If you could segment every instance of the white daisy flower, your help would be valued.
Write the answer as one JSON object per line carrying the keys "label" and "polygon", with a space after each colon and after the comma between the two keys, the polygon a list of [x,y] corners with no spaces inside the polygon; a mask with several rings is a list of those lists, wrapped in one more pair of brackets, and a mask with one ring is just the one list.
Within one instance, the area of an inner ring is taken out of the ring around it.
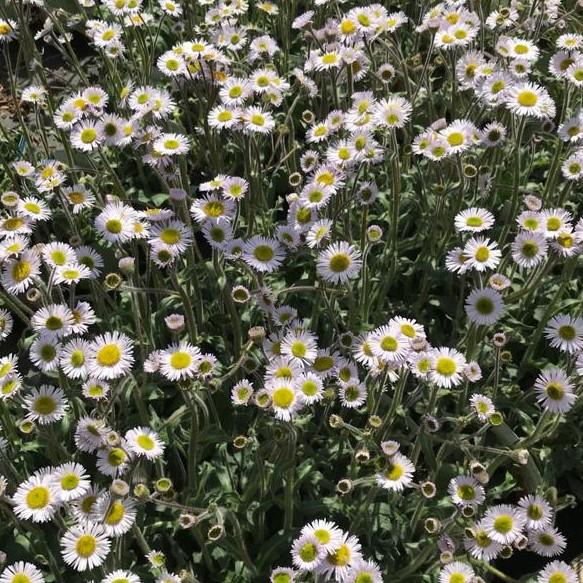
{"label": "white daisy flower", "polygon": [[390,457],[385,468],[382,472],[376,474],[376,480],[379,485],[385,489],[399,492],[408,487],[412,484],[415,467],[409,458],[400,453],[397,453]]}
{"label": "white daisy flower", "polygon": [[269,392],[271,400],[271,406],[277,419],[285,421],[291,421],[296,412],[300,409],[303,403],[298,392],[295,388],[293,382],[284,380],[270,382],[266,388]]}
{"label": "white daisy flower", "polygon": [[338,581],[344,581],[350,572],[352,568],[362,560],[361,546],[357,538],[347,533],[343,533],[341,542],[337,549],[327,554],[317,568],[317,572],[331,578],[333,577]]}
{"label": "white daisy flower", "polygon": [[102,525],[105,535],[112,537],[118,537],[129,531],[134,523],[137,512],[136,507],[136,502],[130,498],[114,498],[108,493],[101,496],[92,507],[92,511],[91,518],[94,523]]}
{"label": "white daisy flower", "polygon": [[538,554],[545,557],[552,557],[562,554],[567,544],[565,537],[555,528],[550,526],[548,526],[541,529],[529,532],[528,539],[529,547]]}
{"label": "white daisy flower", "polygon": [[361,253],[354,247],[346,242],[342,241],[330,245],[317,256],[317,274],[325,280],[335,284],[343,284],[358,276],[362,266]]}
{"label": "white daisy flower", "polygon": [[540,264],[546,258],[548,251],[548,244],[546,238],[543,233],[528,231],[523,231],[517,235],[512,244],[512,259],[522,268],[530,269]]}
{"label": "white daisy flower", "polygon": [[130,454],[128,452],[124,447],[113,447],[108,449],[106,448],[100,449],[97,454],[97,469],[103,474],[115,478],[120,476],[126,471],[131,460]]}
{"label": "white daisy flower", "polygon": [[0,576],[0,583],[46,583],[42,573],[34,564],[22,561],[19,561],[8,566],[3,570]]}
{"label": "white daisy flower", "polygon": [[304,535],[316,538],[319,544],[323,547],[326,552],[332,552],[339,548],[342,543],[343,537],[343,532],[335,523],[324,520],[316,520],[302,527],[301,534]]}
{"label": "white daisy flower", "polygon": [[469,320],[474,323],[484,326],[488,326],[493,324],[501,318],[504,311],[504,305],[501,294],[494,289],[486,287],[487,288],[474,289],[467,298],[465,304],[465,310]]}
{"label": "white daisy flower", "polygon": [[277,270],[282,263],[285,256],[285,252],[281,245],[277,240],[259,236],[253,236],[244,243],[242,259],[254,269],[260,272],[270,273]]}
{"label": "white daisy flower", "polygon": [[127,336],[119,332],[109,332],[97,337],[90,343],[87,358],[87,366],[91,375],[97,379],[104,379],[106,380],[115,379],[125,375],[130,371],[134,362],[133,351],[133,341]]}
{"label": "white daisy flower", "polygon": [[472,529],[472,536],[466,536],[464,540],[464,546],[471,556],[479,560],[490,561],[496,558],[499,554],[503,547],[503,545],[493,540],[482,526],[482,522],[478,522]]}
{"label": "white daisy flower", "polygon": [[495,412],[495,408],[493,403],[491,399],[486,396],[481,394],[475,393],[470,398],[470,403],[474,410],[479,420],[484,422],[488,421],[489,417]]}
{"label": "white daisy flower", "polygon": [[471,566],[466,563],[455,561],[446,565],[441,569],[439,577],[439,583],[471,583],[475,575],[475,573]]}
{"label": "white daisy flower", "polygon": [[523,513],[526,528],[532,531],[542,529],[550,525],[552,521],[554,514],[550,505],[546,500],[539,496],[533,495],[528,495],[521,498],[518,503],[519,511]]}
{"label": "white daisy flower", "polygon": [[496,242],[491,242],[488,238],[476,237],[468,240],[465,245],[463,252],[466,259],[465,263],[469,268],[473,268],[480,272],[489,269],[495,269],[499,263],[501,258],[501,252],[498,248]]}
{"label": "white daisy flower", "polygon": [[43,523],[52,519],[56,512],[60,503],[58,491],[53,486],[50,473],[45,472],[32,476],[27,480],[19,485],[13,497],[14,507],[14,512],[17,517],[39,523]]}
{"label": "white daisy flower", "polygon": [[570,410],[576,400],[576,396],[573,391],[573,386],[567,375],[562,369],[556,368],[551,368],[541,373],[535,382],[534,389],[537,396],[537,400],[545,410],[558,414],[563,414]]}
{"label": "white daisy flower", "polygon": [[155,459],[163,454],[165,446],[158,434],[149,428],[145,427],[137,427],[126,432],[125,437],[127,443],[127,447],[137,456],[143,456],[150,460]]}
{"label": "white daisy flower", "polygon": [[460,232],[478,232],[490,229],[494,224],[494,217],[492,213],[486,209],[475,207],[471,207],[457,214],[455,218],[455,228]]}
{"label": "white daisy flower", "polygon": [[436,349],[431,353],[432,359],[432,365],[429,374],[430,380],[439,386],[449,388],[459,385],[463,379],[462,373],[466,362],[464,356],[456,350],[451,348],[444,347]]}
{"label": "white daisy flower", "polygon": [[537,583],[576,583],[580,580],[577,574],[566,562],[555,560],[547,565],[539,574],[537,579]]}
{"label": "white daisy flower", "polygon": [[281,351],[282,355],[286,356],[301,365],[307,364],[309,365],[313,363],[317,355],[317,341],[315,336],[307,330],[290,330],[284,337],[281,344]]}
{"label": "white daisy flower", "polygon": [[231,391],[231,400],[234,406],[246,406],[254,395],[253,384],[245,378],[234,385]]}
{"label": "white daisy flower", "polygon": [[448,491],[455,505],[463,507],[468,506],[479,506],[485,499],[485,494],[484,489],[475,478],[468,476],[459,476],[455,478],[452,478],[448,486]]}
{"label": "white daisy flower", "polygon": [[56,341],[73,333],[74,317],[72,312],[66,305],[58,304],[49,304],[48,306],[41,308],[35,312],[31,318],[31,325],[33,329],[41,334],[44,338]]}
{"label": "white daisy flower", "polygon": [[54,387],[50,385],[41,385],[40,387],[31,389],[31,392],[23,397],[24,405],[27,410],[27,418],[32,420],[41,425],[49,424],[60,420],[64,417],[67,407],[67,403],[64,392],[59,388]]}
{"label": "white daisy flower", "polygon": [[68,502],[75,499],[79,498],[89,491],[91,487],[91,483],[88,475],[84,467],[77,463],[72,462],[63,464],[54,469],[51,475],[50,481],[58,493],[59,498],[64,502]]}
{"label": "white daisy flower", "polygon": [[109,553],[110,549],[110,540],[105,534],[103,529],[100,525],[92,524],[82,526],[78,525],[71,528],[65,533],[60,542],[63,559],[66,563],[78,571],[84,571],[101,565]]}
{"label": "white daisy flower", "polygon": [[498,505],[488,509],[485,514],[483,520],[483,526],[489,535],[493,540],[502,544],[510,544],[520,537],[525,524],[524,515],[513,506],[509,505]]}
{"label": "white daisy flower", "polygon": [[293,542],[291,550],[292,560],[294,566],[303,571],[312,571],[319,566],[326,555],[326,551],[317,538],[310,534],[303,534]]}
{"label": "white daisy flower", "polygon": [[308,372],[310,373],[304,373],[298,376],[294,383],[295,388],[303,402],[307,404],[311,404],[320,401],[323,397],[324,388],[322,379],[318,375]]}
{"label": "white daisy flower", "polygon": [[550,320],[544,330],[545,337],[550,340],[551,346],[565,352],[572,353],[580,352],[583,348],[583,319],[579,317],[573,317],[567,314],[559,314]]}

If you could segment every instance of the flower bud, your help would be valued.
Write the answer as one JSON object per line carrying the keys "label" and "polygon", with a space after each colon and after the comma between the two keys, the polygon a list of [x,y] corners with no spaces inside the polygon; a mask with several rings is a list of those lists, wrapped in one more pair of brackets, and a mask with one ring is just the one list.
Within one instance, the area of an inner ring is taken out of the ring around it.
{"label": "flower bud", "polygon": [[125,275],[132,275],[135,271],[135,259],[132,257],[123,257],[118,261],[118,266],[121,272]]}
{"label": "flower bud", "polygon": [[157,491],[158,492],[164,494],[162,493],[167,493],[171,491],[173,487],[173,483],[172,482],[169,478],[164,477],[159,479],[155,482],[155,487]]}
{"label": "flower bud", "polygon": [[424,525],[425,531],[429,534],[435,534],[441,530],[441,522],[436,518],[430,517],[425,520]]}
{"label": "flower bud", "polygon": [[171,314],[164,318],[167,329],[174,334],[180,334],[185,328],[185,317],[180,314]]}
{"label": "flower bud", "polygon": [[261,326],[256,326],[249,329],[248,334],[249,339],[257,345],[261,345],[261,344],[265,338],[266,334],[265,328]]}
{"label": "flower bud", "polygon": [[420,485],[420,489],[424,497],[428,499],[435,497],[437,491],[436,486],[433,482],[429,481],[425,481]]}
{"label": "flower bud", "polygon": [[219,540],[223,536],[224,532],[224,528],[221,524],[217,524],[210,527],[207,533],[207,539],[212,542]]}
{"label": "flower bud", "polygon": [[353,485],[352,481],[346,478],[347,479],[342,479],[338,482],[336,486],[336,490],[342,495],[346,495],[347,494],[353,489]]}
{"label": "flower bud", "polygon": [[123,480],[119,479],[114,479],[110,486],[110,490],[111,494],[115,496],[121,497],[128,496],[130,488],[128,483]]}

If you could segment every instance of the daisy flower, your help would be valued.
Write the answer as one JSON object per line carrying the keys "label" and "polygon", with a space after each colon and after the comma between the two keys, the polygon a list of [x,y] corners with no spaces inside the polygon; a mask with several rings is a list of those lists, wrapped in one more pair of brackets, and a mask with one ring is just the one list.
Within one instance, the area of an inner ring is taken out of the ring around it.
{"label": "daisy flower", "polygon": [[466,362],[464,356],[455,349],[445,347],[436,349],[432,353],[432,362],[431,369],[429,373],[430,380],[439,386],[449,388],[459,385],[463,379],[462,373]]}
{"label": "daisy flower", "polygon": [[60,420],[64,417],[67,407],[67,403],[64,392],[60,389],[49,385],[42,385],[38,388],[33,388],[29,394],[25,395],[23,399],[24,405],[28,412],[27,418],[32,420],[41,425],[49,424]]}
{"label": "daisy flower", "polygon": [[407,357],[409,350],[409,340],[400,331],[396,326],[385,325],[373,331],[368,337],[368,343],[374,356],[385,362],[390,362],[398,364],[404,363]]}
{"label": "daisy flower", "polygon": [[383,580],[380,567],[374,561],[361,559],[361,560],[355,562],[346,576],[345,583],[360,583],[364,581],[370,583],[383,583]]}
{"label": "daisy flower", "polygon": [[323,397],[324,388],[322,378],[313,373],[305,373],[298,376],[294,383],[294,386],[304,403],[311,404],[320,401]]}
{"label": "daisy flower", "polygon": [[242,259],[254,269],[260,272],[270,273],[278,269],[282,263],[285,256],[285,253],[279,241],[261,236],[253,236],[244,243]]}
{"label": "daisy flower", "polygon": [[566,563],[562,561],[555,560],[547,565],[539,574],[537,579],[537,583],[578,583],[579,578],[576,572]]}
{"label": "daisy flower", "polygon": [[291,421],[295,413],[301,408],[302,404],[300,397],[292,382],[284,381],[275,381],[267,387],[271,400],[271,406],[277,418],[284,421]]}
{"label": "daisy flower", "polygon": [[512,244],[512,259],[522,268],[530,269],[540,264],[546,258],[548,251],[548,244],[546,238],[543,233],[528,231],[523,231],[517,235]]}
{"label": "daisy flower", "polygon": [[522,512],[526,528],[532,531],[542,529],[550,525],[553,518],[553,511],[550,505],[546,500],[539,496],[533,495],[528,495],[521,498],[518,503],[519,511]]}
{"label": "daisy flower", "polygon": [[128,449],[138,456],[143,456],[150,460],[154,459],[161,456],[164,450],[164,444],[157,433],[146,427],[137,427],[126,432],[125,437]]}
{"label": "daisy flower", "polygon": [[66,376],[73,379],[81,378],[82,379],[86,378],[88,374],[88,369],[87,362],[89,350],[89,343],[83,339],[77,338],[62,346],[59,358],[59,364]]}
{"label": "daisy flower", "polygon": [[559,555],[563,552],[566,547],[567,543],[565,538],[556,528],[548,526],[541,529],[533,531],[528,534],[528,542],[531,549],[538,554],[545,557],[551,557]]}
{"label": "daisy flower", "polygon": [[34,522],[43,523],[52,519],[60,503],[59,495],[52,482],[50,473],[44,473],[32,476],[27,480],[19,485],[13,497],[15,515],[21,519],[30,520]]}
{"label": "daisy flower", "polygon": [[31,325],[34,330],[40,333],[47,339],[57,340],[70,335],[73,331],[74,319],[72,311],[66,306],[61,304],[49,304],[48,306],[41,308],[34,313],[31,319]]}
{"label": "daisy flower", "polygon": [[104,579],[100,583],[141,583],[140,577],[127,570],[121,570],[119,569],[106,575]]}
{"label": "daisy flower", "polygon": [[303,535],[316,538],[319,544],[323,547],[326,552],[333,552],[342,544],[343,536],[343,532],[335,523],[324,520],[315,520],[302,528],[301,533]]}
{"label": "daisy flower", "polygon": [[337,284],[343,284],[358,276],[362,265],[361,254],[357,249],[348,243],[343,241],[329,245],[326,249],[319,254],[317,258],[317,269],[318,275],[327,281]]}
{"label": "daisy flower", "polygon": [[503,545],[493,540],[482,526],[482,522],[480,522],[472,528],[472,536],[466,536],[464,540],[464,546],[468,551],[472,557],[480,560],[489,561],[495,559],[499,554],[503,546]]}
{"label": "daisy flower", "polygon": [[352,568],[362,560],[361,546],[357,538],[347,533],[343,533],[341,542],[337,549],[325,555],[321,563],[317,568],[317,572],[331,578],[333,577],[338,581],[344,581]]}
{"label": "daisy flower", "polygon": [[388,460],[386,468],[380,473],[376,474],[376,478],[378,485],[385,489],[399,492],[410,486],[413,480],[413,474],[416,468],[409,458],[400,453],[396,453]]}
{"label": "daisy flower", "polygon": [[522,512],[513,506],[507,505],[500,505],[489,508],[486,512],[483,519],[483,525],[488,534],[493,540],[502,544],[510,544],[520,537],[525,524],[525,520]]}
{"label": "daisy flower", "polygon": [[135,500],[128,498],[114,498],[109,494],[103,494],[96,502],[93,506],[91,516],[94,523],[102,525],[105,535],[112,537],[118,537],[129,531],[134,523],[137,512]]}
{"label": "daisy flower", "polygon": [[471,566],[466,563],[455,561],[444,566],[441,570],[439,576],[439,583],[471,583],[475,575],[475,573]]}
{"label": "daisy flower", "polygon": [[82,496],[90,490],[91,484],[89,477],[84,467],[77,463],[72,462],[64,464],[55,468],[51,475],[51,483],[57,492],[60,499],[64,502],[68,502]]}
{"label": "daisy flower", "polygon": [[490,229],[494,224],[494,217],[492,213],[484,208],[472,207],[457,214],[455,218],[455,226],[457,231],[462,232],[478,232]]}
{"label": "daisy flower", "polygon": [[182,134],[170,133],[161,134],[152,144],[154,151],[162,155],[178,155],[185,154],[190,148],[190,142],[188,137]]}
{"label": "daisy flower", "polygon": [[15,294],[19,294],[24,292],[33,284],[34,280],[40,274],[40,261],[38,255],[33,251],[28,250],[23,252],[18,258],[4,261],[2,267],[2,273],[0,277],[0,281],[7,292]]}
{"label": "daisy flower", "polygon": [[339,390],[339,396],[342,406],[349,408],[357,408],[361,406],[366,402],[367,394],[367,390],[365,385],[357,380],[342,383],[342,384]]}
{"label": "daisy flower", "polygon": [[201,353],[199,349],[187,342],[182,342],[178,344],[173,344],[161,352],[159,359],[160,363],[160,373],[170,380],[175,381],[194,377],[196,371],[197,363],[200,357]]}
{"label": "daisy flower", "polygon": [[546,89],[534,83],[526,81],[526,82],[517,83],[508,89],[505,94],[505,106],[513,113],[519,116],[530,116],[539,118],[548,117],[554,117],[554,103],[550,97]]}
{"label": "daisy flower", "polygon": [[133,341],[127,336],[119,332],[109,332],[97,337],[90,343],[87,358],[87,366],[90,373],[94,378],[108,380],[118,378],[128,373],[131,369],[134,362],[133,351]]}
{"label": "daisy flower", "polygon": [[537,396],[537,400],[545,410],[558,414],[563,414],[570,410],[576,400],[576,396],[573,391],[573,386],[567,375],[562,369],[556,368],[552,368],[541,373],[535,382],[534,389]]}
{"label": "daisy flower", "polygon": [[231,391],[231,397],[232,403],[236,406],[245,406],[248,404],[254,393],[253,387],[251,382],[245,379],[243,379],[234,385]]}
{"label": "daisy flower", "polygon": [[472,238],[467,241],[463,251],[466,258],[466,263],[469,268],[473,268],[480,272],[489,269],[495,269],[500,262],[501,252],[497,247],[497,242],[491,242],[488,238],[477,237]]}
{"label": "daisy flower", "polygon": [[303,571],[313,571],[321,562],[326,555],[326,550],[319,542],[317,538],[310,534],[303,534],[293,542],[291,551],[292,559],[294,566]]}
{"label": "daisy flower", "polygon": [[465,306],[465,310],[469,320],[474,323],[485,326],[492,325],[500,319],[504,311],[504,305],[501,294],[492,288],[482,288],[473,290],[466,299]]}
{"label": "daisy flower", "polygon": [[115,478],[123,474],[126,470],[131,460],[129,453],[123,447],[113,447],[109,449],[100,449],[97,454],[97,469],[103,474]]}
{"label": "daisy flower", "polygon": [[545,337],[550,340],[551,346],[565,352],[574,353],[581,351],[583,348],[583,319],[578,317],[573,317],[567,314],[559,314],[551,319],[544,330]]}
{"label": "daisy flower", "polygon": [[470,398],[470,403],[478,417],[479,420],[484,422],[488,421],[489,417],[495,412],[495,408],[493,403],[491,399],[484,395],[475,393]]}
{"label": "daisy flower", "polygon": [[8,566],[3,570],[0,576],[0,583],[45,583],[44,577],[41,571],[33,564],[23,561],[19,561]]}
{"label": "daisy flower", "polygon": [[308,331],[304,330],[297,331],[293,330],[286,334],[281,343],[281,351],[282,355],[286,356],[301,365],[313,363],[317,355],[317,345],[315,336]]}
{"label": "daisy flower", "polygon": [[66,563],[78,571],[84,571],[101,565],[109,553],[110,549],[110,539],[106,536],[102,527],[96,524],[90,524],[83,526],[79,525],[71,528],[65,533],[60,542],[63,559]]}
{"label": "daisy flower", "polygon": [[476,479],[470,476],[459,476],[450,480],[448,487],[448,491],[455,505],[463,507],[468,506],[479,506],[485,499],[485,493],[483,488]]}

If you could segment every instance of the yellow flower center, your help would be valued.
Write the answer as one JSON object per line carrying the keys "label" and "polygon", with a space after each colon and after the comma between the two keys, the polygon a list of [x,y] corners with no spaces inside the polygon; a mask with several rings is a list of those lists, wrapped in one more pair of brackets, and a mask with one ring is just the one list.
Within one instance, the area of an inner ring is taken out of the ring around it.
{"label": "yellow flower center", "polygon": [[136,441],[140,448],[144,449],[149,451],[154,449],[155,447],[155,443],[153,439],[148,435],[142,434],[137,437]]}
{"label": "yellow flower center", "polygon": [[120,348],[117,344],[112,343],[105,345],[99,349],[96,355],[96,360],[99,365],[102,366],[112,367],[119,363],[122,355],[122,352]]}
{"label": "yellow flower center", "polygon": [[40,396],[35,399],[33,406],[35,412],[41,415],[48,415],[52,413],[56,410],[57,404],[53,397],[47,396]]}
{"label": "yellow flower center", "polygon": [[534,107],[538,101],[538,97],[535,92],[528,90],[523,90],[517,95],[517,100],[520,105],[524,107]]}
{"label": "yellow flower center", "polygon": [[50,497],[50,493],[48,489],[44,486],[36,486],[30,490],[27,494],[26,499],[26,503],[29,508],[35,510],[41,509],[46,507],[49,503]]}
{"label": "yellow flower center", "polygon": [[273,392],[272,399],[274,406],[283,409],[288,409],[293,403],[295,399],[295,395],[294,390],[287,386],[283,386],[278,388]]}
{"label": "yellow flower center", "polygon": [[344,272],[348,269],[351,264],[351,260],[348,254],[344,253],[338,253],[331,257],[329,261],[329,268],[335,273],[340,273]]}
{"label": "yellow flower center", "polygon": [[448,377],[453,375],[457,369],[456,362],[452,358],[444,356],[440,356],[437,360],[435,367],[436,370],[440,375]]}
{"label": "yellow flower center", "polygon": [[192,363],[192,358],[190,354],[186,352],[182,351],[177,351],[171,355],[170,359],[170,363],[171,367],[178,370],[182,370],[189,367]]}
{"label": "yellow flower center", "polygon": [[94,554],[97,547],[97,542],[96,538],[92,535],[86,534],[88,535],[82,535],[77,541],[75,547],[76,551],[79,556],[83,558],[87,558]]}
{"label": "yellow flower center", "polygon": [[125,510],[124,506],[122,502],[116,499],[111,505],[107,513],[104,518],[104,521],[107,525],[112,526],[119,524],[125,516]]}

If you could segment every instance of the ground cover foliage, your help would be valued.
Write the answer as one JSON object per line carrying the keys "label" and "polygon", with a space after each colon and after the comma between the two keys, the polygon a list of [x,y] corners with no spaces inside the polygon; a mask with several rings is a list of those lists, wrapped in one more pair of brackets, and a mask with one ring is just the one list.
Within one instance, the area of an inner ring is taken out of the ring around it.
{"label": "ground cover foliage", "polygon": [[417,2],[178,0],[12,0],[0,6],[0,193],[0,583],[301,582],[577,583],[581,541],[576,528],[583,496],[580,392],[583,373],[583,295],[581,286],[583,142],[583,5],[571,0]]}

